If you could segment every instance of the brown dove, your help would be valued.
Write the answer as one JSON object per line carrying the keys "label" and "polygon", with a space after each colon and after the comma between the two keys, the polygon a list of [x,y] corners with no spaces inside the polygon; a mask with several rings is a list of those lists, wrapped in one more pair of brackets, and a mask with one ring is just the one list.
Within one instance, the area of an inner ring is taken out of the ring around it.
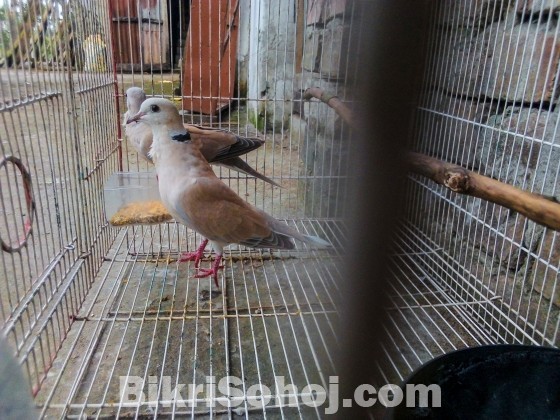
{"label": "brown dove", "polygon": [[201,138],[192,134],[183,126],[181,117],[173,103],[165,99],[152,98],[143,102],[138,113],[128,120],[128,123],[141,122],[148,124],[153,131],[153,140],[150,155],[155,164],[159,182],[159,191],[163,203],[176,220],[199,233],[206,238],[196,252],[189,254],[197,267],[207,242],[211,242],[216,255],[215,261],[210,269],[201,269],[196,278],[212,276],[217,286],[217,278],[224,247],[233,243],[239,244],[254,248],[293,249],[295,239],[316,247],[329,247],[330,243],[318,237],[302,234],[285,224],[246,202],[216,176],[201,152]]}

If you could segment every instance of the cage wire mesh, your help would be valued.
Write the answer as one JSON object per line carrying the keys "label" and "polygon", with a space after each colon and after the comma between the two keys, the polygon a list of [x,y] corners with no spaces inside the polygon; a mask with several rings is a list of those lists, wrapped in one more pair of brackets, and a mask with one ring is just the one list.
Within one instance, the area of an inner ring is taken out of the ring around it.
{"label": "cage wire mesh", "polygon": [[[321,417],[325,410],[301,403],[311,392],[307,384],[328,385],[334,366],[342,286],[339,250],[346,237],[342,218],[346,201],[347,147],[352,133],[325,103],[302,100],[301,92],[316,85],[350,103],[363,42],[359,7],[352,1],[161,0],[153,1],[18,1],[2,2],[0,54],[2,141],[0,236],[3,242],[0,317],[3,332],[27,376],[41,414],[47,417],[170,416]],[[431,358],[455,349],[490,343],[517,343],[558,346],[559,258],[558,234],[504,208],[470,197],[457,195],[423,178],[410,174],[407,185],[407,215],[395,238],[384,360],[377,361],[385,383],[394,383]],[[413,149],[531,191],[559,199],[560,143],[558,136],[558,13],[552,2],[511,1],[438,1],[430,23],[422,97],[415,116]],[[218,293],[207,279],[192,279],[192,264],[176,262],[181,252],[195,249],[201,238],[176,223],[115,229],[108,225],[103,210],[103,184],[114,171],[152,171],[123,137],[124,93],[129,86],[141,86],[149,96],[162,96],[176,102],[186,122],[212,126],[264,139],[266,145],[245,157],[248,163],[283,186],[277,189],[259,180],[218,167],[216,173],[243,198],[304,232],[330,239],[336,251],[312,250],[301,246],[290,252],[229,247]],[[295,387],[298,403],[290,407],[273,401],[265,407],[254,407],[246,398],[253,383],[266,395],[279,375]],[[228,375],[240,378],[241,395],[223,399],[210,384]],[[123,377],[142,391],[144,399],[130,398],[122,392]],[[170,391],[183,383],[201,387],[198,393],[187,387],[177,400]]]}
{"label": "cage wire mesh", "polygon": [[[210,279],[191,280],[192,264],[177,264],[179,253],[196,248],[201,238],[175,223],[114,229],[106,221],[103,208],[103,184],[114,171],[153,171],[123,139],[122,114],[127,106],[123,94],[129,86],[141,86],[149,96],[162,96],[177,102],[186,122],[223,128],[245,136],[264,138],[265,146],[246,157],[249,163],[284,186],[276,189],[252,178],[218,168],[217,172],[239,195],[304,232],[327,238],[339,245],[344,235],[340,220],[345,178],[344,142],[349,130],[335,123],[334,112],[317,103],[306,105],[306,112],[321,124],[308,125],[300,98],[298,113],[293,113],[292,96],[306,87],[312,71],[295,71],[310,43],[314,61],[327,53],[316,49],[319,33],[304,33],[305,2],[293,2],[286,8],[277,2],[231,1],[161,1],[149,2],[39,1],[8,1],[2,4],[2,153],[22,160],[23,166],[6,159],[2,167],[2,240],[16,249],[2,252],[2,330],[27,375],[41,415],[48,417],[83,417],[221,414],[302,416],[319,414],[319,409],[303,405],[254,408],[245,397],[251,384],[273,387],[279,374],[300,389],[292,392],[302,397],[304,384],[328,384],[328,372],[334,369],[333,352],[338,297],[339,253],[298,248],[289,252],[272,252],[233,247],[226,255],[225,269],[220,280],[221,291],[212,290]],[[210,377],[239,376],[242,395],[220,405],[208,382]],[[123,377],[137,378],[145,398],[127,401],[119,388]],[[344,71],[330,79],[319,70],[316,77],[344,98],[347,83]],[[333,13],[339,32],[350,33],[352,6]],[[168,393],[179,384],[204,385],[200,394],[183,392],[178,400]],[[336,70],[348,67],[347,58],[334,56]],[[310,28],[321,28],[326,10]]]}
{"label": "cage wire mesh", "polygon": [[[500,343],[515,343],[558,347],[559,343],[559,234],[507,209],[473,197],[458,195],[425,178],[411,174],[407,187],[407,216],[395,245],[392,273],[390,319],[385,346],[386,359],[379,362],[383,379],[402,378],[419,364],[444,353],[469,346]],[[413,149],[557,201],[559,197],[560,149],[558,108],[558,11],[552,2],[504,1],[461,2],[443,1],[438,3],[431,20],[422,95],[415,117]]]}

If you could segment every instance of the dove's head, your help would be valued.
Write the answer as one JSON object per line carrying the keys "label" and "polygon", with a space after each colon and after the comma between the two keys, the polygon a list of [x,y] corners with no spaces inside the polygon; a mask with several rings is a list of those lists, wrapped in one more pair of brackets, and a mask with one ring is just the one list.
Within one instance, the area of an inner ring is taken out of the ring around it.
{"label": "dove's head", "polygon": [[136,121],[145,123],[153,127],[165,125],[170,126],[178,124],[182,125],[182,120],[176,107],[173,102],[163,98],[151,98],[144,101],[141,106],[139,111],[135,115],[128,119],[126,123],[128,124]]}
{"label": "dove's head", "polygon": [[130,113],[134,114],[138,112],[140,108],[142,103],[146,100],[146,94],[141,88],[137,87],[130,87],[126,92],[127,107]]}

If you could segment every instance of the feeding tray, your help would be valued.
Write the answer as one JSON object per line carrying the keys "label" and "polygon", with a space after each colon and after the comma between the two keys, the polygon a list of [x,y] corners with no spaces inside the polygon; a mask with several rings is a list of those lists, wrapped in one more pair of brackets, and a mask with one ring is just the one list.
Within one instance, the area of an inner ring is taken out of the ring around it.
{"label": "feeding tray", "polygon": [[114,226],[121,226],[141,224],[144,225],[156,224],[168,221],[172,219],[172,217],[162,204],[160,199],[157,180],[156,176],[154,172],[116,172],[111,175],[104,188],[105,208],[106,217],[110,224]]}
{"label": "feeding tray", "polygon": [[507,418],[530,419],[545,419],[560,418],[560,349],[518,345],[491,345],[470,348],[453,352],[432,360],[419,368],[400,386],[405,391],[407,384],[439,385],[441,389],[441,407],[418,407],[419,399],[417,393],[415,407],[406,407],[406,396],[400,405],[387,411],[385,419],[454,419],[458,418],[471,419],[498,419]]}

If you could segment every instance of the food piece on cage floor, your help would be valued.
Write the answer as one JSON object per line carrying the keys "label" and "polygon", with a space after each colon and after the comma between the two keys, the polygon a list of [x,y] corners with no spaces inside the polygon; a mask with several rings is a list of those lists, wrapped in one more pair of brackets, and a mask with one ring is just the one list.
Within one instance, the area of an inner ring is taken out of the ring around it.
{"label": "food piece on cage floor", "polygon": [[[244,138],[224,130],[188,124],[183,124],[189,136],[201,138],[201,153],[208,162],[257,178],[274,186],[281,187],[278,183],[257,171],[239,157],[264,145],[264,141],[257,138]],[[125,132],[138,154],[151,163],[154,163],[150,153],[153,138],[153,134],[149,125],[139,122],[127,123],[139,110],[146,97],[145,91],[138,87],[130,87],[126,93],[128,111],[124,115]]]}
{"label": "food piece on cage floor", "polygon": [[140,110],[130,121],[141,121],[150,125],[154,134],[154,139],[151,151],[154,158],[159,179],[158,187],[162,201],[177,221],[194,230],[210,241],[216,254],[216,258],[210,269],[202,269],[196,277],[211,276],[218,287],[217,277],[224,246],[235,243],[254,248],[282,249],[289,250],[295,247],[293,238],[315,247],[331,247],[330,243],[318,237],[303,234],[248,203],[240,197],[216,176],[200,151],[201,139],[189,136],[182,124],[182,119],[173,103],[165,99],[153,98],[145,101],[141,106]]}
{"label": "food piece on cage floor", "polygon": [[160,201],[155,200],[151,201],[145,201],[128,203],[119,209],[110,219],[110,224],[114,226],[120,226],[140,224],[156,224],[169,221],[173,218],[172,217],[164,206]]}

